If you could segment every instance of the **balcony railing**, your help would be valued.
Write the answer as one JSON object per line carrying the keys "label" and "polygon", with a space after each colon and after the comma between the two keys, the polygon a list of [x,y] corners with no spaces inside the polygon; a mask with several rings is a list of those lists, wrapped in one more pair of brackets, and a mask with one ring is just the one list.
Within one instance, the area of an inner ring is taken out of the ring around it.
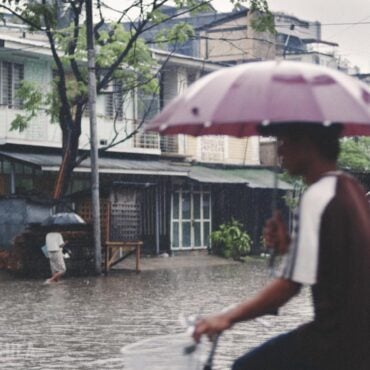
{"label": "balcony railing", "polygon": [[[39,113],[37,117],[33,118],[26,129],[22,132],[16,131],[10,131],[11,122],[15,118],[17,113],[22,113],[20,109],[15,109],[0,105],[0,111],[2,122],[0,126],[0,141],[15,141],[29,142],[36,145],[61,146],[61,133],[59,125],[50,125],[49,118],[46,113]],[[142,126],[136,135],[130,140],[118,145],[115,149],[122,150],[126,150],[132,148],[158,152],[161,150],[166,153],[178,153],[178,140],[177,136],[171,136],[161,137],[156,133],[144,132]],[[121,139],[126,135],[134,130],[137,125],[137,121],[129,119],[125,121],[118,122],[114,128],[114,121],[103,116],[98,116],[99,132],[99,140],[109,143],[113,136],[113,131],[120,131],[117,141]],[[80,140],[81,147],[86,148],[89,146],[89,122],[88,117],[84,116],[82,120],[82,134]]]}
{"label": "balcony railing", "polygon": [[10,107],[7,105],[0,105],[1,124],[0,127],[0,140],[9,141],[20,141],[24,142],[37,143],[39,142],[55,144],[60,142],[60,135],[59,131],[56,131],[57,125],[53,126],[49,124],[49,118],[47,114],[41,111],[38,115],[28,122],[28,126],[21,132],[17,130],[10,130],[12,121],[17,117],[15,115],[25,113],[20,108]]}
{"label": "balcony railing", "polygon": [[134,148],[151,149],[159,149],[159,135],[155,133],[149,133],[139,132],[135,135],[134,140]]}
{"label": "balcony railing", "polygon": [[160,148],[162,152],[163,153],[174,154],[178,154],[179,152],[179,147],[178,136],[176,135],[172,135],[174,136],[161,136],[160,139]]}
{"label": "balcony railing", "polygon": [[[156,133],[149,132],[145,132],[144,129],[145,124],[139,128],[139,129],[137,133],[134,137],[133,143],[135,148],[148,149],[160,149],[160,144],[159,135]],[[135,120],[133,123],[133,128],[137,127],[139,123]]]}

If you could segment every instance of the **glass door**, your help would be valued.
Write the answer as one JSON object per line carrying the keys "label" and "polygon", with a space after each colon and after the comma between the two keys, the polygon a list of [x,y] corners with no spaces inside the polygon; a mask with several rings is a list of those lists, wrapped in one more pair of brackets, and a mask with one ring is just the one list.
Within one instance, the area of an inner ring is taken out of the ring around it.
{"label": "glass door", "polygon": [[209,243],[209,236],[211,228],[211,197],[209,191],[201,187],[183,187],[179,186],[174,188],[172,195],[172,199],[171,236],[171,245],[172,249],[183,249],[206,248]]}

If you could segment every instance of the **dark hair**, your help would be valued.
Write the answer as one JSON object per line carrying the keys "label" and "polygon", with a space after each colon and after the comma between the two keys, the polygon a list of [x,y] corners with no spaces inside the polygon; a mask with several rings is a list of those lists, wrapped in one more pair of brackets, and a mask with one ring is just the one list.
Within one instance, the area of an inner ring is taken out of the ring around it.
{"label": "dark hair", "polygon": [[264,126],[260,126],[259,131],[262,136],[287,136],[295,140],[300,140],[303,138],[308,138],[316,147],[321,155],[326,159],[336,161],[338,158],[340,150],[340,144],[339,140],[342,129],[342,124],[332,124],[328,126],[325,126],[319,123],[277,123]]}

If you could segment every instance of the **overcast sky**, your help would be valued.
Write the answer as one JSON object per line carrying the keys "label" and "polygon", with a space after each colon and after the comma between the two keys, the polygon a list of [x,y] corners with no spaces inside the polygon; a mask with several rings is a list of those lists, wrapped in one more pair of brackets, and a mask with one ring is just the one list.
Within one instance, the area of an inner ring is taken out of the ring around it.
{"label": "overcast sky", "polygon": [[[358,65],[363,73],[370,73],[370,0],[267,0],[272,11],[282,11],[289,14],[308,21],[318,21],[322,23],[322,38],[326,41],[338,42],[339,46],[337,50],[339,54],[348,59],[355,65]],[[214,0],[215,7],[220,11],[227,11],[231,9],[228,0]],[[328,25],[334,23],[347,23],[344,25]],[[357,24],[362,22],[368,23],[366,24]]]}

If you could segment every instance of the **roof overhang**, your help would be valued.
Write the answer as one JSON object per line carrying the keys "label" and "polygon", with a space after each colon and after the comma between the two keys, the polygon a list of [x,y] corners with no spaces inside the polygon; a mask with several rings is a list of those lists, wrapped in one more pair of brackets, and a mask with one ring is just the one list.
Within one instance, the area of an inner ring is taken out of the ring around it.
{"label": "roof overhang", "polygon": [[38,56],[42,55],[44,56],[53,57],[50,49],[50,45],[46,42],[24,38],[20,38],[9,36],[5,34],[1,33],[0,36],[0,50],[14,50],[16,53],[17,49],[21,55],[33,55]]}
{"label": "roof overhang", "polygon": [[[221,168],[201,166],[201,165],[191,166],[188,178],[202,183],[217,184],[243,184],[250,188],[270,189],[275,187],[277,174],[273,170],[260,167],[225,167]],[[289,184],[281,180],[276,182],[279,190],[291,190],[294,188]]]}
{"label": "roof overhang", "polygon": [[[181,166],[173,166],[169,161],[149,160],[126,159],[110,158],[103,158],[99,158],[99,172],[106,174],[121,174],[144,175],[171,176],[187,176],[188,174],[187,167]],[[33,166],[43,171],[52,172],[57,172],[60,166],[62,157],[56,154],[40,154],[13,152],[0,151],[0,156],[25,164]],[[80,173],[91,173],[91,163],[89,158],[88,158],[75,168],[73,172]]]}
{"label": "roof overhang", "polygon": [[169,62],[169,64],[176,65],[181,67],[196,68],[200,68],[209,72],[216,71],[226,66],[219,63],[208,61],[204,59],[200,58],[193,57],[181,54],[175,53],[171,53],[166,51],[155,49],[151,49],[154,58],[161,62]]}
{"label": "roof overhang", "polygon": [[[138,159],[103,157],[99,159],[99,172],[102,174],[123,174],[134,175],[167,176],[184,177],[197,182],[205,184],[244,185],[250,188],[267,189],[271,189],[275,187],[277,174],[272,170],[256,166],[252,167],[218,166],[210,166],[198,164],[194,165],[182,162],[175,162],[157,159]],[[0,156],[16,162],[30,165],[47,172],[58,172],[61,162],[61,155],[53,154],[41,154],[0,151]],[[86,159],[73,170],[77,173],[91,173],[91,164],[90,159]],[[281,190],[292,190],[293,186],[283,181],[277,181],[277,187]]]}
{"label": "roof overhang", "polygon": [[312,43],[319,44],[323,44],[329,46],[338,47],[339,45],[338,43],[326,41],[325,40],[310,38],[306,38],[308,39],[302,39],[303,43],[308,44],[314,44]]}

